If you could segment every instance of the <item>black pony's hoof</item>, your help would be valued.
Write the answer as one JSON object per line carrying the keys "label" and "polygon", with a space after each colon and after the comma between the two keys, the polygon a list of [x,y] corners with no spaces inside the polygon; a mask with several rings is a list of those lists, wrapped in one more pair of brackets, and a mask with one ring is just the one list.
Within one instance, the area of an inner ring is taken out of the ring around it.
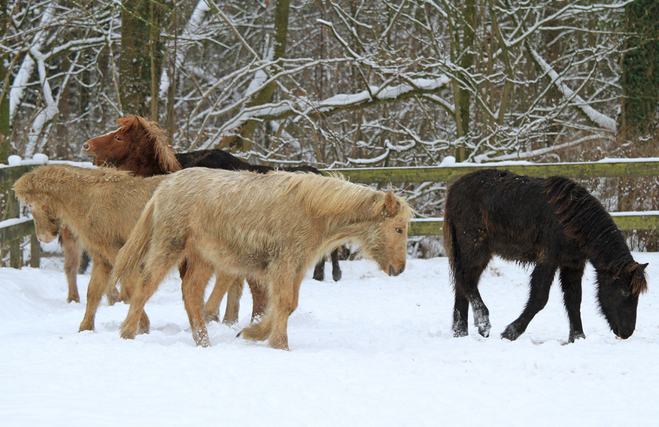
{"label": "black pony's hoof", "polygon": [[342,272],[339,270],[333,270],[332,275],[334,281],[337,282],[341,280],[342,276]]}
{"label": "black pony's hoof", "polygon": [[321,281],[321,282],[324,281],[324,273],[319,273],[321,274],[315,273],[314,272],[313,278],[314,280]]}
{"label": "black pony's hoof", "polygon": [[513,341],[517,339],[521,334],[521,333],[517,331],[515,327],[509,325],[501,335],[502,340],[503,339],[507,339],[511,341]]}
{"label": "black pony's hoof", "polygon": [[568,343],[573,343],[578,339],[585,339],[586,337],[584,333],[571,333],[569,337]]}
{"label": "black pony's hoof", "polygon": [[453,337],[458,338],[468,336],[468,330],[465,328],[454,328],[453,331]]}

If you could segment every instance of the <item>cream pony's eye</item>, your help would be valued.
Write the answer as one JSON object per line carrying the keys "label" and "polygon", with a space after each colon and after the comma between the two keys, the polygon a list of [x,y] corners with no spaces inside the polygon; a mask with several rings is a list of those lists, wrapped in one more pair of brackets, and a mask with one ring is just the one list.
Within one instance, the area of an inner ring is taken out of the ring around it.
{"label": "cream pony's eye", "polygon": [[403,229],[401,228],[396,227],[395,230],[398,234],[403,234]]}

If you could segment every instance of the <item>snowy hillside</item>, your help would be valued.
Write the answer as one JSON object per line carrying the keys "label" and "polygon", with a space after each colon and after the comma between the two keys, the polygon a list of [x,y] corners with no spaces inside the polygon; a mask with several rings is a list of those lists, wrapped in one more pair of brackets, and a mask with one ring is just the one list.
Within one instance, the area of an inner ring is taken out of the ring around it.
{"label": "snowy hillside", "polygon": [[[316,282],[308,275],[302,286],[299,307],[289,321],[290,352],[269,349],[264,343],[251,343],[235,337],[239,329],[215,323],[209,326],[212,348],[195,348],[180,295],[180,280],[172,274],[145,307],[152,321],[152,333],[132,341],[120,340],[118,330],[127,312],[127,305],[100,306],[95,332],[77,333],[83,314],[88,275],[78,276],[83,304],[66,304],[66,280],[59,264],[44,258],[42,269],[0,270],[0,426],[188,426],[511,426],[595,426],[656,425],[659,376],[659,296],[655,285],[659,272],[659,254],[634,254],[637,261],[648,262],[649,293],[641,297],[636,333],[627,341],[616,339],[596,310],[592,268],[586,270],[582,315],[587,338],[567,346],[568,324],[556,282],[549,301],[519,340],[510,343],[497,337],[521,312],[527,295],[528,270],[496,259],[483,277],[481,292],[491,311],[493,337],[484,340],[471,328],[469,337],[458,339],[451,337],[452,292],[445,258],[409,261],[405,274],[390,279],[368,261],[345,261],[342,282]],[[241,303],[241,326],[248,324],[251,299],[247,289]]]}

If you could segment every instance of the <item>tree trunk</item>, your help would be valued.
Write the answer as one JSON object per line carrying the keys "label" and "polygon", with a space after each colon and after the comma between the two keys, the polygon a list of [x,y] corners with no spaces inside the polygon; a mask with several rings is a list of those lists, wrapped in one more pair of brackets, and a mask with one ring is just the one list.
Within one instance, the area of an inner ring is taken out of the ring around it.
{"label": "tree trunk", "polygon": [[[288,23],[290,4],[290,0],[277,0],[274,21],[274,49],[273,62],[284,57],[286,49],[288,33]],[[235,135],[232,135],[225,138],[218,144],[217,148],[226,147],[230,147],[234,150],[247,151],[251,149],[251,139],[260,121],[252,120],[248,120],[239,128]],[[245,108],[266,104],[272,101],[276,87],[276,83],[270,83],[260,91],[253,95],[252,100],[246,104]]]}
{"label": "tree trunk", "polygon": [[[9,103],[9,87],[6,83],[9,76],[6,66],[9,62],[9,54],[5,51],[0,51],[0,80],[0,94],[2,94],[0,101],[0,163],[6,163],[9,155],[10,147],[9,136],[10,138]],[[4,39],[9,22],[7,6],[7,0],[0,0],[0,40]]]}
{"label": "tree trunk", "polygon": [[623,96],[618,135],[622,141],[636,140],[656,133],[657,122],[656,117],[659,105],[659,22],[657,18],[659,14],[659,3],[655,0],[637,0],[626,6],[626,17],[625,21],[626,31],[632,34],[625,43],[625,53],[622,57],[622,72],[621,81]]}
{"label": "tree trunk", "polygon": [[121,103],[123,110],[122,114],[134,114],[148,117],[153,120],[158,120],[159,85],[162,63],[163,51],[160,34],[164,18],[164,7],[159,3],[143,0],[125,0],[121,14],[122,25],[121,30],[121,54],[119,62],[120,88]]}

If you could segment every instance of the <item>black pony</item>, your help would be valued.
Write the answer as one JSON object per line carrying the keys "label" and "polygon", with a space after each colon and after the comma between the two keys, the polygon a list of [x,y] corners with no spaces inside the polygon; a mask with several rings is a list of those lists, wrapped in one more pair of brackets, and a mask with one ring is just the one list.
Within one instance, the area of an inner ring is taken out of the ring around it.
{"label": "black pony", "polygon": [[467,174],[450,186],[447,194],[444,221],[444,242],[454,279],[455,303],[453,317],[453,332],[456,337],[468,335],[468,306],[472,306],[475,325],[482,336],[488,337],[490,329],[489,312],[482,300],[478,290],[479,279],[493,255],[523,263],[534,263],[535,267],[531,275],[529,300],[520,317],[509,325],[502,334],[502,338],[514,340],[525,331],[530,321],[545,306],[556,270],[560,270],[560,281],[570,325],[569,342],[585,337],[582,326],[580,311],[582,294],[581,281],[586,261],[590,261],[596,271],[598,300],[601,311],[613,332],[620,338],[626,339],[634,333],[639,294],[648,289],[644,273],[647,264],[638,264],[632,257],[621,232],[598,200],[585,189],[569,179],[562,177],[541,178],[516,175],[507,171],[488,169]]}
{"label": "black pony", "polygon": [[[184,153],[176,153],[175,155],[180,164],[183,169],[194,167],[203,167],[228,170],[246,170],[261,173],[267,173],[276,169],[272,167],[263,165],[254,165],[243,161],[237,157],[225,151],[217,149],[211,149],[209,150],[201,150]],[[332,272],[333,281],[339,281],[342,275],[339,263],[339,250],[337,249],[331,252]],[[310,166],[298,166],[294,167],[281,168],[282,170],[290,172],[307,172],[322,175],[319,170]],[[324,280],[324,268],[325,264],[322,259],[314,268],[313,278],[320,281]]]}

